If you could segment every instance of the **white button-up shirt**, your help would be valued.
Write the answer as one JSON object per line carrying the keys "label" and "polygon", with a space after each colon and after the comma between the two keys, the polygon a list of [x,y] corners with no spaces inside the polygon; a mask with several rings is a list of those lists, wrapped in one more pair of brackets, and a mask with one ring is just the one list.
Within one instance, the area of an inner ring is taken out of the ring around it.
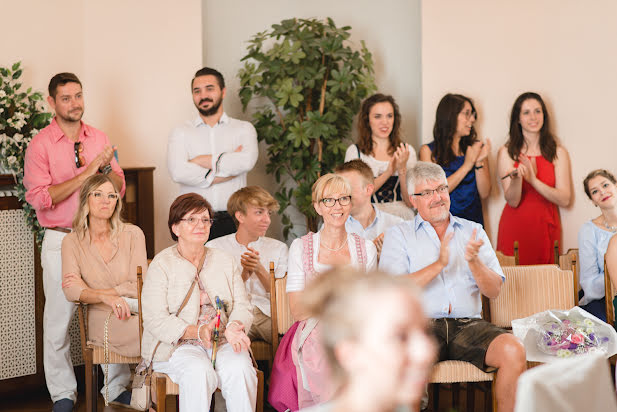
{"label": "white button-up shirt", "polygon": [[368,240],[373,240],[383,233],[391,227],[403,222],[402,218],[380,210],[373,205],[371,205],[375,211],[375,218],[365,229],[362,224],[351,215],[350,214],[345,224],[346,231],[349,233],[355,233]]}
{"label": "white button-up shirt", "polygon": [[[505,276],[485,231],[480,224],[451,215],[446,233],[454,232],[454,236],[449,245],[449,263],[430,283],[423,288],[423,298],[425,313],[432,318],[481,318],[481,295],[474,277],[464,256],[466,246],[472,234],[473,229],[477,229],[476,238],[484,241],[477,256],[487,267],[495,272],[505,281]],[[414,219],[395,226],[386,231],[379,265],[380,269],[396,275],[415,273],[438,260],[441,243],[434,228],[418,214]],[[448,313],[451,304],[452,312]]]}
{"label": "white button-up shirt", "polygon": [[[173,129],[169,137],[167,155],[169,173],[174,181],[180,184],[179,194],[195,192],[205,197],[211,204],[215,211],[226,211],[228,198],[237,190],[246,186],[247,174],[254,166],[258,157],[257,135],[252,123],[231,118],[224,113],[218,122],[213,128],[206,124],[199,116],[195,119]],[[213,169],[207,169],[188,161],[199,155],[212,155],[212,161]],[[212,184],[215,177],[228,177],[236,176],[224,183]],[[240,152],[234,152],[239,145],[243,147]]]}
{"label": "white button-up shirt", "polygon": [[[284,277],[287,271],[288,251],[287,245],[280,241],[266,237],[260,237],[257,241],[249,243],[249,247],[259,252],[260,262],[266,269],[269,269],[269,262],[274,261],[275,277],[280,278]],[[249,295],[252,304],[260,309],[266,316],[271,316],[270,301],[270,295],[265,289],[255,273],[253,273],[245,282],[245,286]],[[233,256],[241,267],[241,255],[248,251],[246,247],[238,242],[235,233],[227,235],[217,238],[207,242],[206,246],[223,250]]]}

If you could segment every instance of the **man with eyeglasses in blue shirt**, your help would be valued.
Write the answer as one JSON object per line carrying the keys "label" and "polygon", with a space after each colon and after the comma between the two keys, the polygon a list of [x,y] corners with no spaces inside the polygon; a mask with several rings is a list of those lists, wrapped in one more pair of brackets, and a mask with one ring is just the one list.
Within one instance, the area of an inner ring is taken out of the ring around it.
{"label": "man with eyeglasses in blue shirt", "polygon": [[525,349],[519,339],[481,318],[481,294],[491,298],[498,296],[505,277],[487,236],[481,225],[452,215],[449,210],[450,201],[446,174],[439,165],[419,161],[408,173],[408,185],[411,202],[418,211],[415,219],[400,224],[388,230],[385,235],[379,267],[395,275],[405,275],[414,279],[423,290],[424,310],[432,320],[430,325],[439,346],[439,360],[460,360],[470,362],[487,373],[497,370],[496,393],[499,411],[513,411],[517,379],[526,367]]}

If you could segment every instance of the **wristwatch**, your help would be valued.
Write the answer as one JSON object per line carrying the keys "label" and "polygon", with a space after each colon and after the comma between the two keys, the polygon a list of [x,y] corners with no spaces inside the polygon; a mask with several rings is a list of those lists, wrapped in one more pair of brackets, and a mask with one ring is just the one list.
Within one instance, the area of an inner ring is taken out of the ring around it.
{"label": "wristwatch", "polygon": [[108,164],[98,169],[100,173],[108,175],[112,170],[112,168],[110,164]]}

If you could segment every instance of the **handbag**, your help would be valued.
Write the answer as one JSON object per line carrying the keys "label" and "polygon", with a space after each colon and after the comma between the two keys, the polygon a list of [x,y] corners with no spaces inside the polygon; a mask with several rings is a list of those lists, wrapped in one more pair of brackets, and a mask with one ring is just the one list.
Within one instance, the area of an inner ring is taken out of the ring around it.
{"label": "handbag", "polygon": [[[159,341],[156,345],[152,355],[152,359],[147,368],[144,368],[138,372],[136,370],[132,385],[131,408],[142,411],[149,410],[152,405],[151,390],[152,377],[154,357],[157,350],[161,342]],[[204,251],[204,254],[197,269],[197,274],[175,316],[179,315],[186,305],[193,291],[204,263],[207,251]]]}

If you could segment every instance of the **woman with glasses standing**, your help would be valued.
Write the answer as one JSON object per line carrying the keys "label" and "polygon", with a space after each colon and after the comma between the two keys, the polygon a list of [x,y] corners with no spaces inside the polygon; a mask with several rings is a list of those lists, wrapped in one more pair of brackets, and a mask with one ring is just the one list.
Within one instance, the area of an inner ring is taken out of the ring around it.
{"label": "woman with glasses standing", "polygon": [[570,204],[572,196],[571,190],[572,182],[569,156],[567,151],[551,132],[548,112],[542,98],[537,93],[527,92],[519,96],[512,107],[508,140],[498,153],[498,170],[506,201],[499,224],[497,249],[507,255],[512,255],[514,241],[519,241],[519,264],[524,265],[553,263],[553,252],[554,242],[561,239],[561,226],[558,207],[565,207]]}
{"label": "woman with glasses standing", "polygon": [[[286,289],[288,294],[291,313],[298,324],[294,334],[287,333],[281,342],[273,368],[271,392],[268,397],[278,404],[272,404],[276,409],[283,411],[287,408],[304,408],[330,400],[332,388],[329,381],[327,362],[318,343],[320,329],[316,320],[310,317],[300,302],[306,285],[322,273],[336,266],[350,265],[360,270],[370,270],[376,268],[377,256],[376,246],[371,241],[346,232],[345,223],[351,211],[351,187],[349,182],[341,176],[330,173],[322,176],[312,186],[312,199],[315,210],[323,219],[323,228],[315,234],[311,232],[299,239],[294,240],[289,251],[288,271]],[[276,364],[287,355],[284,351],[290,351],[297,378],[298,404],[283,405],[275,401],[279,390],[276,385],[284,386],[288,383],[279,376],[275,376],[275,369],[286,370],[285,365]]]}
{"label": "woman with glasses standing", "polygon": [[226,402],[227,410],[231,412],[254,411],[256,407],[257,387],[257,376],[248,353],[250,341],[246,334],[253,321],[252,309],[241,274],[241,268],[232,256],[221,250],[204,246],[209,236],[212,223],[212,207],[208,201],[196,193],[188,193],[178,197],[170,207],[168,225],[172,237],[177,243],[158,253],[152,261],[147,274],[142,293],[143,328],[141,368],[153,363],[153,370],[167,374],[171,380],[179,385],[179,410],[184,411],[209,412],[213,392],[219,387]]}
{"label": "woman with glasses standing", "polygon": [[[120,216],[122,203],[116,188],[110,178],[104,174],[97,174],[88,178],[80,188],[78,209],[74,218],[72,227],[73,231],[64,238],[62,244],[62,268],[63,274],[62,289],[68,301],[89,303],[88,316],[87,340],[95,345],[104,347],[105,327],[107,322],[109,350],[125,356],[139,356],[139,317],[131,315],[131,303],[137,308],[136,299],[137,295],[136,272],[137,265],[147,269],[145,238],[142,230],[137,226],[122,222]],[[131,374],[128,364],[110,364],[105,367],[101,366],[105,374],[105,385],[101,392],[108,401],[126,406],[130,405],[131,393],[126,390]]]}
{"label": "woman with glasses standing", "polygon": [[453,215],[479,223],[483,225],[482,200],[488,197],[491,187],[488,157],[491,149],[490,140],[481,141],[477,136],[474,124],[477,118],[477,113],[471,99],[465,96],[457,94],[447,94],[441,100],[437,108],[433,134],[434,140],[430,143],[421,147],[420,154],[420,160],[439,164],[444,170],[446,174],[450,193],[451,205],[450,210]]}

